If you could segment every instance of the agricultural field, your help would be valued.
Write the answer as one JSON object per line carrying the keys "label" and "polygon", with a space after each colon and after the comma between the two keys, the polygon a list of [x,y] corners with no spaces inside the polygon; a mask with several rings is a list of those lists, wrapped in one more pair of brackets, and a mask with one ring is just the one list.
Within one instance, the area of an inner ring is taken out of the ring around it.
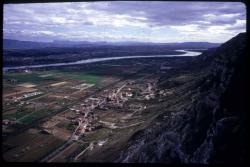
{"label": "agricultural field", "polygon": [[[151,112],[150,108],[146,109],[149,105],[153,106],[155,102],[146,100],[145,101],[143,92],[154,94],[155,88],[149,89],[149,85],[153,85],[158,79],[154,73],[159,69],[159,62],[155,63],[153,60],[151,64],[133,66],[132,60],[126,62],[120,61],[121,65],[115,66],[111,64],[104,63],[97,66],[95,64],[81,67],[74,69],[73,67],[41,70],[34,70],[27,72],[10,72],[5,74],[4,81],[6,89],[3,95],[5,97],[3,109],[3,132],[5,152],[5,159],[8,161],[30,161],[53,162],[81,161],[92,162],[96,161],[101,162],[105,159],[112,161],[107,157],[117,158],[118,152],[128,141],[133,134],[148,126],[156,116],[162,112]],[[21,141],[25,138],[29,139],[32,135],[35,141],[47,136],[46,141],[51,144],[49,148],[45,147],[43,142],[34,142],[26,143]],[[111,149],[115,150],[104,156],[100,154]],[[29,149],[33,148],[37,150],[31,155]],[[20,140],[20,144],[12,144],[15,140]],[[82,132],[77,129],[84,128],[87,129]],[[86,123],[80,123],[83,118]]]}
{"label": "agricultural field", "polygon": [[[88,84],[92,84],[95,88],[98,83],[100,86],[104,77],[99,76],[80,72],[76,72],[71,75],[70,71],[62,70],[51,70],[49,71],[43,71],[21,72],[15,72],[4,74],[3,81],[4,90],[3,93],[3,120],[15,121],[12,123],[27,125],[32,123],[35,121],[45,117],[61,110],[68,105],[69,105],[75,100],[76,100],[85,92],[80,90],[72,88],[75,86],[84,83]],[[41,92],[40,94],[36,94],[33,92]],[[86,87],[86,92],[89,88],[91,91],[91,88]],[[72,93],[72,99],[70,96]]]}
{"label": "agricultural field", "polygon": [[29,82],[31,83],[38,84],[42,82],[49,81],[54,81],[54,82],[62,80],[60,78],[77,80],[84,81],[87,83],[91,83],[96,84],[101,81],[102,77],[101,76],[75,71],[77,72],[73,72],[69,70],[51,70],[48,72],[41,72],[17,73],[11,73],[5,74],[3,78],[8,80],[9,79],[16,79],[18,84],[19,83]]}
{"label": "agricultural field", "polygon": [[[14,138],[12,138],[4,143],[3,147],[7,150],[3,157],[6,161],[25,162],[30,161],[34,161],[40,158],[44,155],[47,154],[54,149],[63,143],[63,140],[61,140],[50,135],[42,134],[41,134],[35,130],[32,129],[28,131],[19,135]],[[33,130],[34,132],[31,131]]]}

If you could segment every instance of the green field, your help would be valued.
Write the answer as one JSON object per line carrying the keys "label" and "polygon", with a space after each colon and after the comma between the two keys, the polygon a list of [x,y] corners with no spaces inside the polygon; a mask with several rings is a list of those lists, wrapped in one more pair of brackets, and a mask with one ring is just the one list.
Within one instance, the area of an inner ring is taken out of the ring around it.
{"label": "green field", "polygon": [[[37,84],[41,84],[42,81],[53,81],[58,82],[61,80],[60,78],[77,80],[84,81],[87,83],[98,85],[102,79],[102,77],[97,75],[89,74],[85,72],[77,71],[59,70],[52,70],[50,71],[42,72],[24,73],[13,73],[5,74],[4,77],[6,79],[16,79],[18,83],[30,82],[31,83]],[[46,75],[49,74],[49,76],[43,77],[40,76],[42,75]]]}
{"label": "green field", "polygon": [[55,111],[56,110],[52,110],[44,109],[42,110],[40,110],[32,113],[26,117],[25,117],[21,119],[20,120],[21,123],[25,124],[29,124],[38,119],[44,117],[44,116],[49,114]]}
{"label": "green field", "polygon": [[10,114],[3,114],[3,119],[18,120],[20,123],[25,124],[29,124],[36,120],[45,116],[55,111],[56,110],[52,110],[45,109],[41,110],[40,110],[32,113],[23,111],[21,112],[17,112]]}
{"label": "green field", "polygon": [[29,113],[25,112],[14,112],[16,113],[8,114],[3,114],[3,119],[7,119],[14,120],[18,119],[26,115],[27,114]]}
{"label": "green field", "polygon": [[16,79],[17,81],[17,83],[21,83],[28,82],[36,84],[42,83],[40,82],[44,81],[57,81],[56,77],[50,76],[43,78],[38,76],[41,74],[35,73],[10,73],[8,74],[4,74],[4,78],[7,79]]}
{"label": "green field", "polygon": [[[37,72],[35,71],[31,73],[12,73],[4,74],[4,79],[16,79],[18,84],[22,83],[26,83],[26,82],[35,84],[38,86],[42,86],[44,81],[49,81],[58,82],[69,79],[74,80],[83,81],[90,84],[94,84],[99,87],[102,79],[103,79],[101,76],[89,74],[85,72],[78,71],[64,70],[51,70],[49,71]],[[44,117],[49,114],[55,111],[56,110],[50,110],[44,109],[32,113],[27,111],[17,112],[9,114],[7,113],[2,115],[3,119],[18,120],[20,123],[25,124],[29,124],[38,119]],[[12,89],[16,86],[9,85],[7,81],[5,85],[4,83],[6,89]],[[59,100],[58,102],[61,106],[63,102],[67,104],[63,104],[66,105],[72,102],[63,100]],[[27,100],[39,97],[39,96],[43,96],[45,94],[42,94],[24,99],[25,100]],[[11,105],[17,105],[17,103],[15,103]]]}
{"label": "green field", "polygon": [[62,71],[56,70],[52,70],[54,71],[51,71],[47,74],[53,74],[55,76],[69,78],[67,79],[79,80],[84,81],[91,84],[98,84],[102,79],[102,77],[100,76],[95,75],[86,73],[84,72],[76,71],[72,71],[60,70]]}

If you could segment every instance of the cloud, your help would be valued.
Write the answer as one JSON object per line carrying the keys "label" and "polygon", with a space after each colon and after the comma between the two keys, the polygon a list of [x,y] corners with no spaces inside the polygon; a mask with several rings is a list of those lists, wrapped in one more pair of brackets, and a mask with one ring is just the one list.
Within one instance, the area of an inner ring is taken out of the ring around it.
{"label": "cloud", "polygon": [[[169,24],[174,25],[180,25],[191,24],[194,22],[208,20],[203,16],[210,15],[214,15],[220,17],[226,16],[223,19],[228,15],[232,15],[234,14],[244,19],[245,13],[245,8],[244,4],[240,3],[230,2],[232,3],[226,2],[219,2],[221,3],[215,2],[146,2],[148,3],[140,2],[128,2],[114,3],[110,2],[108,5],[100,6],[96,6],[92,4],[93,9],[96,9],[100,11],[104,11],[110,13],[125,14],[129,13],[134,16],[141,16],[147,18],[146,22],[153,26],[160,26],[160,25],[164,26]],[[233,20],[233,18],[230,19]]]}
{"label": "cloud", "polygon": [[[36,40],[42,39],[47,40],[59,39],[72,40],[81,39],[96,40],[124,40],[131,39],[136,40],[168,41],[169,38],[163,34],[174,34],[177,39],[187,40],[189,35],[194,39],[206,41],[212,40],[219,41],[227,39],[240,32],[245,31],[246,27],[246,9],[243,3],[235,2],[177,2],[149,1],[145,2],[141,1],[109,1],[107,2],[85,2],[79,3],[75,2],[69,3],[59,3],[9,4],[4,4],[4,22],[3,26],[4,37],[10,37],[16,39],[22,37],[32,39],[37,36]],[[136,32],[147,32],[144,36]],[[213,35],[206,35],[211,32]],[[180,35],[185,36],[180,39]],[[156,36],[149,36],[153,34]]]}

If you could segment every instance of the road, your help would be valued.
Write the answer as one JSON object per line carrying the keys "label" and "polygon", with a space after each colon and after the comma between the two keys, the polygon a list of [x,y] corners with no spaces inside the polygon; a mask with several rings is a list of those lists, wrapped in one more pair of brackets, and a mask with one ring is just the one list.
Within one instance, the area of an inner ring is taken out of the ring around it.
{"label": "road", "polygon": [[8,137],[12,137],[24,132],[25,131],[30,128],[35,127],[37,125],[38,125],[43,122],[48,118],[50,118],[55,115],[61,112],[65,111],[69,108],[73,106],[78,103],[80,102],[78,101],[83,101],[88,98],[93,96],[103,91],[104,90],[114,86],[119,83],[124,81],[136,75],[142,71],[143,71],[147,68],[149,68],[150,67],[146,67],[144,68],[139,70],[135,73],[129,75],[104,87],[100,89],[97,90],[90,95],[86,95],[72,103],[62,108],[47,115],[38,119],[34,120],[33,123],[31,123],[27,125],[23,125],[22,127],[18,127],[18,130],[15,131],[10,134],[8,134]]}
{"label": "road", "polygon": [[[124,81],[135,75],[136,75],[147,68],[148,67],[146,67],[142,69],[137,71],[137,72],[132,74],[117,81],[112,83],[113,84],[108,85],[105,87],[103,87],[103,88],[96,91],[92,94],[88,96],[86,96],[73,103],[70,104],[70,106],[74,106],[73,105],[78,103],[78,102],[87,99],[85,98],[89,98],[95,95],[104,90],[114,86],[119,83]],[[71,137],[67,142],[58,148],[50,154],[45,157],[40,161],[43,162],[49,162],[54,159],[54,157],[58,155],[61,152],[69,147],[74,141],[70,140],[73,138]]]}
{"label": "road", "polygon": [[49,162],[53,160],[55,158],[56,158],[59,153],[72,144],[73,144],[74,141],[70,140],[68,140],[68,141],[58,148],[48,155],[41,160],[40,162]]}

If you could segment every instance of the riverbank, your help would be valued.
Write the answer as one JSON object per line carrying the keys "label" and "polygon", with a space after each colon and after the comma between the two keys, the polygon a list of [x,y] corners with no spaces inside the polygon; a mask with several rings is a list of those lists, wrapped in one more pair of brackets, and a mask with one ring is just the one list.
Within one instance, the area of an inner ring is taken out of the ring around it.
{"label": "riverbank", "polygon": [[97,58],[81,60],[73,62],[65,63],[56,63],[50,64],[32,65],[25,66],[7,67],[3,67],[3,69],[4,71],[20,69],[34,68],[49,67],[63,66],[70,65],[74,65],[85,64],[98,62],[114,60],[126,59],[145,58],[149,58],[174,57],[180,57],[193,56],[197,56],[201,54],[201,52],[197,51],[178,50],[177,50],[175,51],[183,52],[183,54],[179,55],[160,55],[142,56],[127,56],[113,57]]}

